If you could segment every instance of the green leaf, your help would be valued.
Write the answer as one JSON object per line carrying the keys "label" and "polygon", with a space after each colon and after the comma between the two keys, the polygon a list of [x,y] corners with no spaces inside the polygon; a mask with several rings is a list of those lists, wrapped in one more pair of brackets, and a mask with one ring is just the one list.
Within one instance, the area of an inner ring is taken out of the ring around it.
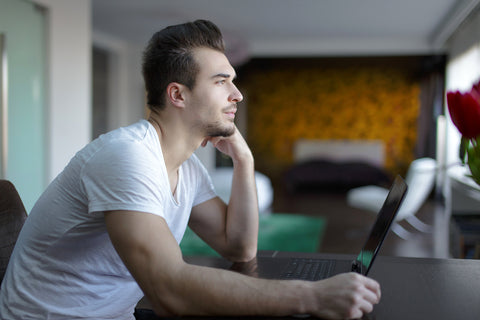
{"label": "green leaf", "polygon": [[463,165],[464,164],[465,164],[466,159],[466,155],[469,144],[469,139],[462,136],[460,143],[459,153],[459,157],[461,160]]}
{"label": "green leaf", "polygon": [[480,185],[480,145],[478,144],[470,144],[468,147],[467,151],[468,155],[468,165],[470,169],[472,177],[476,183]]}

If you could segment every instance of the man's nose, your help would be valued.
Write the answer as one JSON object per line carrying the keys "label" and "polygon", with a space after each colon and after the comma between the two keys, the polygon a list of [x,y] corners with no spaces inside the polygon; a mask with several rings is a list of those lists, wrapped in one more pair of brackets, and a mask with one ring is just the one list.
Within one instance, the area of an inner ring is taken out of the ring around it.
{"label": "man's nose", "polygon": [[243,100],[243,96],[236,86],[234,84],[234,89],[231,95],[231,101],[237,102],[241,102]]}

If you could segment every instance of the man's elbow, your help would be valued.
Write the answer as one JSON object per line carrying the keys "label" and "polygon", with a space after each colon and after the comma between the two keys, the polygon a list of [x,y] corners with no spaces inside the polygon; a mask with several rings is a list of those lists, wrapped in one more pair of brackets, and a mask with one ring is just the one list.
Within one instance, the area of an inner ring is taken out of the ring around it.
{"label": "man's elbow", "polygon": [[235,262],[247,262],[252,260],[256,258],[257,254],[257,247],[255,246],[248,250],[247,249],[239,260]]}
{"label": "man's elbow", "polygon": [[173,287],[158,285],[153,295],[148,299],[151,303],[151,308],[158,317],[167,317],[169,318],[195,314],[201,314],[201,310],[196,310],[190,299],[180,292]]}
{"label": "man's elbow", "polygon": [[185,303],[185,297],[181,300],[173,301],[173,299],[168,299],[158,300],[152,303],[153,310],[156,316],[161,317],[169,317],[167,318],[176,317],[180,317],[193,312]]}
{"label": "man's elbow", "polygon": [[252,260],[256,257],[257,253],[257,245],[255,244],[256,245],[243,246],[234,250],[227,255],[224,255],[224,257],[233,262],[247,262]]}

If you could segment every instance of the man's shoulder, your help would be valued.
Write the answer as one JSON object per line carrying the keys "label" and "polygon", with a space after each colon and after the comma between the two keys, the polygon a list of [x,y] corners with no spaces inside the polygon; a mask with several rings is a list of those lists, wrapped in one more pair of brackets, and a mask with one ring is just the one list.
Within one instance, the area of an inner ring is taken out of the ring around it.
{"label": "man's shoulder", "polygon": [[157,152],[158,142],[152,134],[146,120],[143,120],[129,126],[116,129],[100,136],[91,143],[90,147],[94,153],[100,151],[114,154],[119,153],[124,155],[129,152],[141,154],[141,153],[146,151],[150,152],[153,151]]}
{"label": "man's shoulder", "polygon": [[145,120],[141,120],[137,122],[128,126],[118,128],[100,136],[95,140],[100,140],[112,142],[113,141],[118,141],[126,143],[130,142],[139,141],[144,141],[149,139],[147,138],[152,138],[150,132],[150,128],[148,122]]}

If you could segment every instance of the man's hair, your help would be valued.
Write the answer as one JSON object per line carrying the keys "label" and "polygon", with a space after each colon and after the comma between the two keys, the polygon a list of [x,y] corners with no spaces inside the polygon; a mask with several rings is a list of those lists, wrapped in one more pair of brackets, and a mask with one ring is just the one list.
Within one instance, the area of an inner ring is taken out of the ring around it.
{"label": "man's hair", "polygon": [[158,108],[160,109],[165,106],[165,100],[166,88],[170,82],[177,82],[186,86],[191,90],[193,89],[196,77],[199,71],[199,67],[195,61],[192,53],[193,49],[202,47],[209,48],[222,52],[226,51],[225,50],[222,34],[219,29],[214,23],[204,20],[196,20],[196,21],[178,25],[170,26],[154,34],[150,40],[143,54],[143,60],[142,71],[147,93],[147,103],[150,109]]}

